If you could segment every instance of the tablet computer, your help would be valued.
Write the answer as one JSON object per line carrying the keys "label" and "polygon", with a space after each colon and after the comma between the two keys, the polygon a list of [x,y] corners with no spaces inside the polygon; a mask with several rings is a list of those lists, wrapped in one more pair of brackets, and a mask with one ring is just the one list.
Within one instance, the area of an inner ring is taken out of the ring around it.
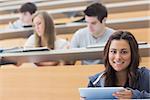
{"label": "tablet computer", "polygon": [[105,99],[115,99],[115,97],[111,95],[114,94],[112,93],[125,89],[122,87],[95,87],[91,88],[79,88],[80,95],[81,97],[85,97],[87,99],[85,100],[90,100]]}

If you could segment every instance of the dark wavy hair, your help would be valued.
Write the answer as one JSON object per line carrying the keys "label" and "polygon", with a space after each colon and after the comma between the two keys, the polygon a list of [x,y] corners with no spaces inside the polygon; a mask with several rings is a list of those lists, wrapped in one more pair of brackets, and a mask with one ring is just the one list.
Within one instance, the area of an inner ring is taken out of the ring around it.
{"label": "dark wavy hair", "polygon": [[136,81],[138,76],[137,71],[139,65],[140,59],[139,51],[138,46],[138,44],[135,38],[130,32],[124,31],[117,31],[113,34],[112,34],[107,42],[107,43],[104,49],[104,64],[106,68],[105,70],[106,72],[105,74],[106,78],[105,82],[105,86],[116,86],[117,79],[115,73],[116,72],[112,67],[109,62],[109,58],[108,60],[109,54],[109,50],[112,40],[121,40],[121,39],[125,40],[129,43],[131,51],[131,61],[127,68],[128,68],[127,76],[128,80],[127,78],[128,81],[127,81],[129,85],[129,87],[130,87],[134,88],[135,86]]}
{"label": "dark wavy hair", "polygon": [[92,16],[93,18],[93,16],[98,18],[98,19],[102,24],[102,20],[106,17],[107,19],[108,11],[107,13],[107,8],[103,5],[100,3],[94,3],[90,5],[84,10],[84,14],[88,16]]}
{"label": "dark wavy hair", "polygon": [[30,2],[26,2],[28,3],[25,3],[21,6],[19,10],[21,13],[28,12],[32,15],[33,14],[37,11],[37,7],[34,3]]}

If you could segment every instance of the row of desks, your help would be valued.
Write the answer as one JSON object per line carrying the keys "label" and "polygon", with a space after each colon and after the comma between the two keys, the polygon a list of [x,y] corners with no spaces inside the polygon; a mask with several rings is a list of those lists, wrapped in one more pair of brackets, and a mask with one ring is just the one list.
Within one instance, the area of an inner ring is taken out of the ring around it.
{"label": "row of desks", "polygon": [[[93,2],[93,0],[80,0],[80,3],[79,0],[72,1],[70,0],[32,0],[32,2],[36,3],[37,7],[39,8],[43,6],[43,8],[46,8],[46,6],[50,5],[49,6],[55,7],[54,8],[58,7],[57,8],[63,7],[61,6],[66,7],[67,5],[65,4],[71,5],[71,6],[75,4],[76,5],[81,5],[82,2],[88,3],[89,1]],[[25,1],[20,0],[22,1],[18,0],[20,1],[17,0],[16,2],[15,0],[7,2],[7,0],[0,0],[1,4],[0,7],[4,7],[9,8],[11,6],[12,6],[16,9],[20,9],[18,8],[20,7],[15,5],[21,5],[27,2]],[[96,2],[101,2],[105,4],[108,3],[123,2],[124,2],[124,0],[96,0]],[[131,0],[127,0],[125,1],[130,1]],[[47,5],[45,5],[47,4],[45,3],[49,4]],[[3,12],[6,13],[8,12]],[[9,7],[7,7],[8,5]]]}
{"label": "row of desks", "polygon": [[[87,5],[93,2],[93,0],[73,0],[75,1],[67,0],[52,0],[54,1],[50,0],[38,0],[36,1],[32,0],[33,4],[34,2],[38,8],[38,10],[44,10],[53,9],[57,9],[69,7],[73,6],[71,7],[80,6]],[[2,4],[0,5],[1,9],[0,10],[0,14],[8,14],[13,13],[13,12],[18,10],[25,1],[16,1],[18,2],[12,2],[12,3],[11,2],[7,4],[8,3]],[[16,3],[17,5],[13,5],[14,4],[13,3],[15,4]],[[10,6],[6,6],[8,5],[10,5]],[[99,1],[101,0],[96,0]],[[11,4],[12,4],[11,6],[10,3]],[[4,4],[5,6],[3,6]]]}
{"label": "row of desks", "polygon": [[[129,29],[144,28],[148,28],[149,26],[150,20],[150,16],[146,16],[144,17],[133,18],[121,19],[107,20],[106,23],[107,26],[115,29]],[[8,30],[1,30],[0,33],[0,40],[14,38],[26,38],[30,36],[33,32],[33,29],[31,28],[28,28],[24,29],[18,29],[12,30],[14,29]],[[73,33],[79,29],[80,28],[82,28],[86,26],[86,23],[82,22],[78,22],[74,23],[60,25],[56,25],[56,28],[57,34],[62,34]]]}
{"label": "row of desks", "polygon": [[[4,2],[1,2],[1,0],[0,0],[1,4],[0,7],[8,7],[9,6],[10,7],[11,6],[21,5],[27,2],[28,1],[18,0],[16,1],[17,0],[9,1],[8,3],[7,0],[4,0]],[[41,2],[44,2],[48,0],[32,0],[33,3],[41,3]],[[19,9],[19,8],[16,8]],[[19,7],[19,6],[18,6]],[[10,12],[11,13],[11,12]]]}
{"label": "row of desks", "polygon": [[[107,4],[106,7],[108,8],[108,12],[109,14],[113,13],[128,12],[133,11],[148,10],[149,8],[150,2],[149,2],[146,0],[142,1],[132,1],[117,3]],[[54,17],[54,19],[58,18],[62,18],[67,17],[76,16],[76,14],[81,13],[82,16],[82,11],[87,7],[85,6],[80,6],[78,7],[74,7],[76,8],[72,7],[59,9],[48,10],[44,10],[46,11]],[[0,16],[0,24],[4,24],[14,21],[19,18],[19,15],[17,14],[8,14],[10,15],[6,15]],[[0,10],[4,11],[2,7]],[[12,7],[11,9],[13,9]]]}
{"label": "row of desks", "polygon": [[[3,60],[7,60],[9,61],[21,63],[30,62],[34,62],[51,61],[63,61],[61,60],[69,61],[80,60],[97,59],[103,59],[103,47],[99,48],[98,47],[94,48],[78,48],[74,49],[60,50],[43,51],[22,52],[6,53],[1,53],[0,56],[1,58],[2,56]],[[144,45],[139,45],[139,50],[141,58],[142,57],[150,57],[150,44],[142,44]]]}

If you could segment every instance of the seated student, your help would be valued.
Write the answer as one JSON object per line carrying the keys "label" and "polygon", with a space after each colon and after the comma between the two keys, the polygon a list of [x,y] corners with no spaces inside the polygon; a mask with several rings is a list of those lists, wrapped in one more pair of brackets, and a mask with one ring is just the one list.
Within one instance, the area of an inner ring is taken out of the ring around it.
{"label": "seated student", "polygon": [[20,13],[20,19],[19,19],[14,22],[9,24],[8,28],[13,29],[18,29],[28,27],[32,27],[32,16],[37,10],[37,8],[35,4],[30,2],[28,2],[24,4],[20,7],[19,11]]}
{"label": "seated student", "polygon": [[[110,36],[115,30],[112,29],[108,27],[106,27],[107,12],[107,8],[103,5],[100,3],[94,3],[90,5],[84,10],[85,18],[85,20],[87,24],[87,27],[80,29],[73,35],[71,42],[71,48],[79,48],[86,47],[90,45],[105,44],[108,39]],[[82,63],[83,64],[96,64],[103,63],[103,61],[101,60],[85,60],[81,61]]]}
{"label": "seated student", "polygon": [[[56,38],[56,31],[55,29],[53,20],[51,16],[46,12],[36,12],[38,13],[34,14],[32,21],[33,19],[33,21],[35,33],[29,37],[24,46],[24,48],[42,47],[47,47],[52,50],[57,49],[67,49],[69,45],[69,41],[68,43],[66,40],[58,38]],[[37,63],[38,66],[51,65],[57,65],[60,63],[58,62],[42,62],[44,63],[40,62],[42,63]]]}
{"label": "seated student", "polygon": [[145,67],[139,68],[138,68],[140,60],[140,58],[138,46],[137,42],[135,38],[130,32],[124,31],[118,31],[111,35],[104,49],[104,59],[105,71],[99,73],[89,78],[89,82],[88,87],[123,87],[125,88],[124,91],[119,91],[115,93],[111,94],[117,98],[122,99],[130,99],[132,98],[137,99],[150,98],[150,70],[146,69]]}

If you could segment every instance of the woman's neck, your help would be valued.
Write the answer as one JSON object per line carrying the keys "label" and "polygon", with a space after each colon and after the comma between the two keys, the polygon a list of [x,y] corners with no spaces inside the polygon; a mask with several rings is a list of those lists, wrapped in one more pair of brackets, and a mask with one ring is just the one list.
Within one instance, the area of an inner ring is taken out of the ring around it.
{"label": "woman's neck", "polygon": [[124,86],[127,80],[127,71],[123,71],[119,72],[116,72],[117,81],[116,84],[118,86]]}

